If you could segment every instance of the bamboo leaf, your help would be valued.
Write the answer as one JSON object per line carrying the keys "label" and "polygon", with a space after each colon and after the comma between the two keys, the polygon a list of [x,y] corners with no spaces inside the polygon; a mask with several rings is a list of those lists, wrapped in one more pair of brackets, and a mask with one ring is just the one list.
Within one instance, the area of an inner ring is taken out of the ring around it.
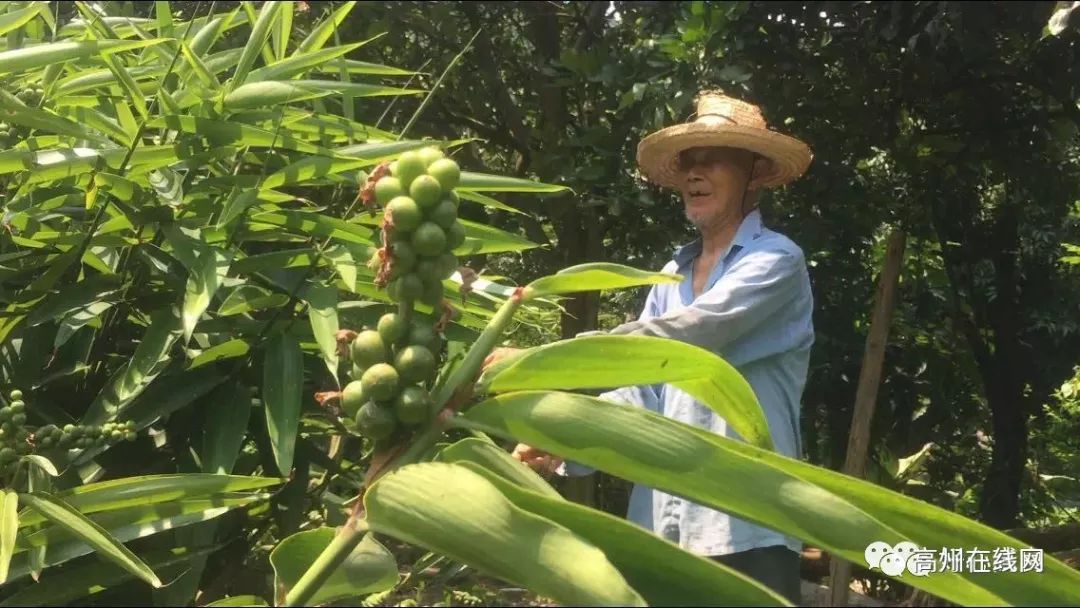
{"label": "bamboo leaf", "polygon": [[548,184],[507,176],[493,175],[464,171],[461,174],[460,182],[456,189],[460,191],[488,191],[511,192],[549,193],[568,191],[571,190],[564,186]]}
{"label": "bamboo leaf", "polygon": [[346,54],[362,46],[364,42],[332,47],[311,52],[295,54],[290,58],[280,60],[272,64],[252,71],[247,78],[248,84],[259,81],[287,79]]}
{"label": "bamboo leaf", "polygon": [[28,7],[15,10],[6,13],[0,16],[0,36],[21,28],[44,11],[48,12],[48,5],[35,3]]}
{"label": "bamboo leaf", "polygon": [[301,140],[281,132],[275,133],[247,125],[226,121],[219,121],[192,116],[169,115],[152,119],[146,124],[152,128],[166,128],[202,136],[215,145],[240,145],[256,147],[272,147],[328,156],[334,156],[331,151]]}
{"label": "bamboo leaf", "polygon": [[681,275],[644,271],[618,264],[606,263],[587,263],[566,268],[556,273],[533,281],[525,289],[524,297],[528,299],[553,295],[587,291],[618,289],[658,284],[676,284],[682,281]]}
{"label": "bamboo leaf", "polygon": [[[397,564],[393,554],[370,534],[367,534],[308,601],[308,605],[323,605],[390,589],[396,585],[399,577]],[[270,554],[270,561],[275,571],[275,588],[291,589],[334,538],[336,531],[328,526],[296,533],[281,541]]]}
{"label": "bamboo leaf", "polygon": [[306,212],[287,210],[272,212],[265,212],[254,214],[249,218],[249,222],[270,224],[276,226],[281,226],[304,235],[325,238],[333,238],[353,243],[368,245],[372,244],[373,231],[362,226],[313,212]]}
{"label": "bamboo leaf", "polygon": [[282,8],[281,13],[272,31],[272,41],[275,59],[278,61],[284,59],[291,34],[293,20],[294,6],[294,2],[284,2]]}
{"label": "bamboo leaf", "polygon": [[223,101],[224,107],[231,110],[236,110],[270,106],[277,106],[331,95],[334,91],[326,89],[319,90],[299,85],[292,81],[279,81],[267,80],[256,82],[250,82],[237,88],[226,96]]}
{"label": "bamboo leaf", "polygon": [[339,329],[339,322],[336,308],[338,301],[338,291],[335,287],[319,284],[312,284],[306,290],[304,298],[308,306],[309,319],[313,332],[330,375],[337,383],[339,361],[337,351],[336,335]]}
{"label": "bamboo leaf", "polygon": [[275,21],[279,17],[283,3],[279,1],[268,1],[263,4],[257,18],[254,22],[250,35],[241,55],[233,76],[227,90],[233,90],[243,84],[257,57],[262,51]]}
{"label": "bamboo leaf", "polygon": [[418,74],[418,72],[385,65],[355,60],[341,59],[337,59],[322,63],[315,68],[319,71],[333,73],[339,72],[343,67],[349,74],[357,74],[387,76],[412,76]]}
{"label": "bamboo leaf", "polygon": [[484,476],[518,507],[562,525],[600,548],[635,590],[652,606],[715,606],[719,605],[772,606],[790,605],[786,599],[745,575],[706,557],[692,554],[673,543],[622,518],[555,497],[544,496],[514,484],[475,463],[469,462],[464,465]]}
{"label": "bamboo leaf", "polygon": [[59,476],[59,473],[51,460],[43,456],[35,454],[30,454],[32,455],[23,456],[21,460],[28,462],[30,466],[41,470],[53,477]]}
{"label": "bamboo leaf", "polygon": [[7,581],[11,561],[15,548],[19,524],[18,509],[18,494],[14,491],[6,488],[0,491],[0,584]]}
{"label": "bamboo leaf", "polygon": [[226,475],[231,472],[244,441],[251,412],[251,396],[244,383],[236,382],[232,384],[220,386],[208,399],[207,417],[203,439],[203,448],[200,455],[204,472]]}
{"label": "bamboo leaf", "polygon": [[46,518],[76,536],[99,552],[105,558],[115,563],[156,588],[163,585],[153,571],[133,553],[100,526],[72,507],[58,498],[42,492],[19,495],[22,501]]}
{"label": "bamboo leaf", "polygon": [[428,92],[421,89],[406,89],[381,85],[316,79],[291,80],[290,82],[297,86],[313,90],[344,94],[356,97],[411,95],[422,94]]}
{"label": "bamboo leaf", "polygon": [[479,203],[485,206],[517,214],[524,215],[524,212],[517,209],[488,196],[472,191],[462,190],[457,192],[461,199]]}
{"label": "bamboo leaf", "polygon": [[9,50],[0,52],[0,75],[17,73],[41,68],[50,65],[86,57],[105,56],[124,51],[147,47],[165,41],[163,39],[141,41],[97,40],[70,42],[56,42]]}
{"label": "bamboo leaf", "polygon": [[[801,539],[853,563],[863,563],[865,550],[872,542],[912,542],[921,547],[998,547],[1027,548],[1024,544],[1000,532],[956,514],[861,480],[842,475],[674,420],[642,408],[617,405],[586,396],[563,393],[526,391],[499,396],[472,407],[464,417],[468,426],[501,437],[511,437],[539,449],[752,522]],[[1004,571],[989,577],[975,573],[938,572],[926,577],[903,577],[903,582],[946,600],[963,605],[1033,604],[1066,605],[1080,601],[1080,574],[1047,555],[1044,572],[1038,578]]]}
{"label": "bamboo leaf", "polygon": [[11,124],[16,124],[57,134],[107,145],[112,143],[109,139],[88,130],[81,125],[46,110],[28,106],[6,91],[0,89],[0,119]]}
{"label": "bamboo leaf", "polygon": [[[766,449],[773,447],[767,422],[752,388],[739,372],[720,357],[705,349],[679,341],[649,336],[597,335],[569,339],[527,350],[505,363],[498,363],[487,370],[483,381],[492,392],[544,389],[571,390],[666,384],[683,391],[709,407],[724,419],[745,441]],[[621,362],[616,367],[610,364],[613,359]]]}
{"label": "bamboo leaf", "polygon": [[211,247],[203,247],[198,260],[198,264],[189,277],[187,282],[183,310],[183,326],[185,343],[189,341],[197,323],[208,307],[219,286],[227,275],[233,252]]}
{"label": "bamboo leaf", "polygon": [[351,11],[356,4],[355,0],[351,0],[344,3],[334,10],[328,18],[322,21],[312,29],[311,33],[301,42],[294,54],[297,55],[321,49],[326,42],[331,38],[335,29],[341,24]]}
{"label": "bamboo leaf", "polygon": [[191,363],[186,367],[189,371],[205,365],[228,359],[236,358],[244,356],[250,351],[250,347],[247,341],[241,338],[235,338],[204,350],[192,359]]}
{"label": "bamboo leaf", "polygon": [[515,460],[506,452],[491,442],[476,438],[470,437],[458,441],[442,449],[435,460],[452,463],[472,463],[519,486],[556,500],[564,500],[560,494],[529,467]]}
{"label": "bamboo leaf", "polygon": [[[252,285],[243,285],[230,292],[216,313],[221,316],[229,316],[286,305],[290,299],[284,294],[273,293],[260,287]],[[246,265],[241,267],[242,263],[252,258],[248,257],[237,262],[233,267],[237,272],[244,273],[251,272],[257,269]]]}
{"label": "bamboo leaf", "polygon": [[267,345],[263,367],[263,398],[265,406],[267,425],[276,464],[282,474],[289,475],[291,471],[302,403],[303,371],[303,360],[301,348],[295,337],[289,334],[281,333],[273,337]]}
{"label": "bamboo leaf", "polygon": [[517,507],[486,478],[461,465],[442,463],[426,463],[405,466],[383,476],[369,488],[363,499],[371,530],[439,553],[568,606],[614,605],[621,606],[642,606],[646,603],[627,583],[601,550],[560,525]]}

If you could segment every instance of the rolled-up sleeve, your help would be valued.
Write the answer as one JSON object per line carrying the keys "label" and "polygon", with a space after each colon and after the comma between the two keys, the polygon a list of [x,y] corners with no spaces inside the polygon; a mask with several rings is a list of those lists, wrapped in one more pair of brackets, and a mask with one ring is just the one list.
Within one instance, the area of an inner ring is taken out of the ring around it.
{"label": "rolled-up sleeve", "polygon": [[761,327],[795,300],[804,288],[805,263],[801,253],[783,250],[763,250],[750,253],[736,263],[706,292],[685,308],[654,317],[623,324],[610,331],[614,335],[642,335],[669,338],[696,345],[724,355],[727,347]]}

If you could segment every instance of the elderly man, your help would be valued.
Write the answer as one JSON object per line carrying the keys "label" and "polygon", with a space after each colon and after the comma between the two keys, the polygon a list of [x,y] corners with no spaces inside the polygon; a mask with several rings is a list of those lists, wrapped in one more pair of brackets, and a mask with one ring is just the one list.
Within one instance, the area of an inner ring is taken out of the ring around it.
{"label": "elderly man", "polygon": [[[677,249],[664,271],[683,275],[682,284],[653,286],[639,319],[612,329],[611,334],[659,336],[688,342],[715,352],[738,369],[749,382],[763,408],[777,452],[794,458],[801,457],[799,413],[813,337],[811,288],[802,251],[793,241],[765,227],[755,199],[760,189],[785,184],[798,178],[810,164],[811,152],[804,143],[768,129],[759,108],[716,92],[701,93],[694,122],[666,128],[645,138],[638,147],[638,163],[647,179],[681,193],[686,215],[701,237]],[[633,490],[627,518],[692,552],[714,558],[762,582],[795,603],[799,602],[799,540],[667,494],[637,485]],[[716,413],[670,385],[626,387],[602,395],[604,399],[640,407],[732,438],[739,438]],[[519,444],[513,455],[539,471],[571,475],[587,474],[591,470]]]}

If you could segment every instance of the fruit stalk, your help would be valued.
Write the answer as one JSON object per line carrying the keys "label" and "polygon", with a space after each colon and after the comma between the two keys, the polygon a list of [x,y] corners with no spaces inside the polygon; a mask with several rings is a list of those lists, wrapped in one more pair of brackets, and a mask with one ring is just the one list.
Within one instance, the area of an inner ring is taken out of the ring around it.
{"label": "fruit stalk", "polygon": [[350,518],[330,543],[316,559],[300,579],[287,594],[281,606],[302,606],[306,605],[327,580],[348,557],[369,529],[366,520],[358,518]]}

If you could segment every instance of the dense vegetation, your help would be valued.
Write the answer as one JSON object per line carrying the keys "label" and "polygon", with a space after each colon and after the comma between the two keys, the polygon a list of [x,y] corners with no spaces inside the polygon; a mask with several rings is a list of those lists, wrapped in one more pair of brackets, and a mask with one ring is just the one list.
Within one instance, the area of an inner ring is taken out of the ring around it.
{"label": "dense vegetation", "polygon": [[[4,603],[205,604],[230,597],[242,602],[530,601],[491,591],[510,582],[562,603],[664,603],[722,597],[734,603],[780,603],[759,587],[630,529],[621,522],[623,480],[648,482],[779,528],[854,562],[870,540],[899,537],[931,546],[1023,545],[993,530],[1076,523],[1080,502],[1080,123],[1077,30],[1068,3],[443,3],[9,2],[0,15],[0,180],[4,230],[0,234],[0,463],[6,488],[0,506],[0,562],[7,565]],[[773,456],[752,397],[732,369],[710,353],[640,338],[568,338],[637,314],[641,286],[671,279],[654,273],[690,232],[672,195],[644,184],[635,172],[633,147],[646,132],[687,118],[695,91],[717,85],[764,106],[769,120],[812,144],[816,159],[807,177],[764,201],[766,221],[801,244],[812,268],[817,338],[803,418],[808,463]],[[907,248],[872,438],[875,486],[828,474],[842,463],[871,304],[888,231],[905,232]],[[744,431],[746,446],[694,436],[681,426],[611,408],[587,393],[607,386],[677,381]],[[1076,602],[1077,574],[1049,556],[1045,579],[1015,575],[935,577],[903,582],[958,604]],[[596,509],[573,504],[497,449],[519,438],[606,471],[565,491]],[[668,440],[702,468],[674,479],[627,439]],[[487,351],[501,342],[540,347],[472,382]],[[724,478],[757,479],[757,492],[732,494]],[[558,555],[526,551],[546,535],[558,538]],[[680,378],[656,371],[661,357],[683,361]],[[600,370],[613,348],[634,365]],[[780,489],[800,496],[770,512]]]}

